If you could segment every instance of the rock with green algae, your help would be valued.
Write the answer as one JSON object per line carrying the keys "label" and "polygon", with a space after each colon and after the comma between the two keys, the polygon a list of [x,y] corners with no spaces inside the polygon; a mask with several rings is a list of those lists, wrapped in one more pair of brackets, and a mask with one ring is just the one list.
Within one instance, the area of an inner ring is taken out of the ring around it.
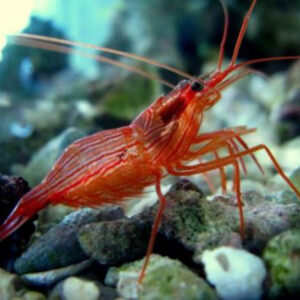
{"label": "rock with green algae", "polygon": [[268,289],[268,294],[270,298],[282,299],[285,297],[295,297],[300,295],[300,284],[299,286],[300,279],[300,230],[296,229],[290,229],[278,235],[268,242],[263,254],[263,258],[265,261],[269,272],[270,282]]}
{"label": "rock with green algae", "polygon": [[114,267],[110,269],[105,279],[106,284],[111,285],[117,285],[117,290],[121,297],[128,299],[136,299],[145,300],[156,299],[169,300],[193,299],[197,300],[204,299],[218,299],[213,289],[201,278],[191,271],[180,262],[179,261],[157,255],[152,255],[150,261],[142,286],[138,286],[137,279],[143,263],[143,260],[132,262],[117,268]]}
{"label": "rock with green algae", "polygon": [[[243,241],[243,246],[250,251],[260,252],[265,246],[269,239],[282,232],[290,228],[300,228],[300,208],[299,204],[289,202],[285,204],[280,198],[278,202],[272,201],[268,201],[258,193],[253,191],[250,191],[242,194],[242,198],[244,203],[243,207],[245,223],[245,238]],[[232,203],[228,197],[220,196],[214,196],[210,205],[211,214],[207,215],[210,225],[205,232],[198,233],[198,242],[194,256],[194,262],[200,262],[202,252],[207,249],[212,249],[219,246],[226,245],[234,246],[231,240],[232,232],[230,235],[230,230],[239,234],[239,215],[236,207]],[[227,222],[222,220],[227,218]],[[232,219],[228,219],[230,215]]]}
{"label": "rock with green algae", "polygon": [[36,240],[15,262],[15,268],[17,272],[22,274],[38,272],[55,269],[71,265],[87,259],[86,255],[81,248],[77,240],[77,232],[80,227],[88,223],[103,220],[109,220],[121,218],[123,217],[123,211],[118,207],[104,207],[99,210],[86,208],[82,210],[76,211],[65,217],[61,223],[53,227],[45,234]]}
{"label": "rock with green algae", "polygon": [[67,129],[58,136],[49,141],[49,142],[34,154],[29,162],[26,167],[19,165],[14,166],[14,172],[26,178],[31,186],[34,186],[41,182],[45,175],[50,171],[53,166],[55,162],[62,153],[67,146],[76,140],[84,136],[85,135],[83,131],[72,127]]}
{"label": "rock with green algae", "polygon": [[151,228],[151,222],[143,221],[137,222],[136,220],[122,219],[121,220],[101,222],[88,224],[80,228],[78,235],[78,240],[86,255],[96,260],[103,265],[113,265],[122,263],[141,257],[145,254]]}
{"label": "rock with green algae", "polygon": [[263,281],[266,275],[266,269],[263,262],[259,257],[241,249],[236,249],[229,247],[219,247],[219,248],[204,251],[202,257],[202,261],[204,265],[206,276],[209,282],[214,285],[220,298],[226,300],[257,300],[261,298],[263,291]]}

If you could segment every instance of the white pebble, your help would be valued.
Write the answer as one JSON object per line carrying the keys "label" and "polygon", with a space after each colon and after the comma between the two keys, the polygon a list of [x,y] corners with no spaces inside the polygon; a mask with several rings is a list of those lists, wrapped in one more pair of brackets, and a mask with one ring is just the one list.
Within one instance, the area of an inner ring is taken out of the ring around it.
{"label": "white pebble", "polygon": [[63,285],[63,291],[64,299],[69,300],[95,300],[99,299],[100,294],[100,290],[94,282],[91,282],[74,277],[68,277],[70,278],[66,279]]}
{"label": "white pebble", "polygon": [[262,284],[266,274],[266,269],[261,259],[258,257],[244,250],[227,247],[220,247],[213,250],[206,250],[202,255],[202,261],[205,266],[205,271],[208,281],[215,286],[217,292],[221,299],[240,300],[244,299],[251,300],[260,299],[262,295]]}

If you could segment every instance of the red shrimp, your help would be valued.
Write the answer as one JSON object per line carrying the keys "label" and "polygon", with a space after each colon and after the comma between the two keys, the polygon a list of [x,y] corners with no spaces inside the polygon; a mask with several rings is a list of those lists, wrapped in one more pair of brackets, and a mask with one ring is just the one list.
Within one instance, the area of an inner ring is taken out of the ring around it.
{"label": "red shrimp", "polygon": [[[234,186],[240,218],[240,232],[244,234],[244,222],[240,186],[240,169],[247,170],[242,157],[250,155],[258,167],[262,170],[254,155],[258,150],[265,150],[277,171],[300,199],[300,193],[285,174],[267,146],[262,144],[250,148],[241,137],[256,130],[243,126],[224,129],[209,133],[201,133],[200,129],[206,111],[223,98],[221,92],[228,86],[252,72],[247,66],[256,63],[279,60],[291,60],[300,59],[300,56],[291,56],[256,59],[237,64],[238,53],[252,12],[257,0],[252,0],[251,5],[243,20],[230,63],[226,68],[222,69],[224,50],[228,28],[228,15],[226,7],[221,3],[224,11],[225,18],[223,35],[221,43],[217,69],[208,76],[194,78],[170,67],[130,54],[125,55],[136,59],[143,60],[186,76],[189,80],[182,81],[168,94],[160,97],[127,126],[115,129],[102,131],[76,141],[67,148],[41,183],[24,196],[4,223],[0,228],[0,241],[11,234],[33,215],[49,204],[55,205],[59,203],[75,207],[87,206],[98,207],[104,204],[118,204],[130,198],[141,196],[147,186],[154,185],[159,199],[159,206],[154,222],[143,266],[139,276],[139,283],[143,280],[155,240],[166,202],[161,190],[161,180],[169,175],[184,176],[203,174],[212,170],[219,170],[223,190],[226,191],[226,176],[223,168],[229,165],[234,166]],[[62,52],[68,52],[67,48],[60,47],[56,45],[71,43],[66,41],[36,36],[28,36],[32,39],[30,45]],[[53,46],[32,43],[33,39],[39,42],[50,41],[57,43]],[[206,154],[212,154],[212,160],[204,162],[200,159]],[[219,157],[218,152],[222,147],[227,150],[225,156]],[[96,58],[120,65],[120,63],[97,56]],[[111,49],[101,49],[116,54],[125,54]]]}

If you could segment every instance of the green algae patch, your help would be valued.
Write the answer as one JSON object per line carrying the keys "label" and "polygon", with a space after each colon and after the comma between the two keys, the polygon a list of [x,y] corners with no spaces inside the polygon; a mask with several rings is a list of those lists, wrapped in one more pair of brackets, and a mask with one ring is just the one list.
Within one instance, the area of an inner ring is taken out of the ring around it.
{"label": "green algae patch", "polygon": [[108,273],[105,280],[106,284],[117,284],[117,289],[120,295],[125,298],[137,298],[143,300],[161,299],[165,300],[169,299],[176,300],[185,299],[196,300],[207,299],[207,300],[218,299],[213,289],[201,278],[191,271],[180,262],[179,261],[157,255],[152,255],[146,273],[144,280],[141,286],[136,285],[137,278],[143,264],[143,260],[141,260],[126,264],[118,268],[111,268]]}
{"label": "green algae patch", "polygon": [[300,230],[296,229],[292,229],[281,233],[272,239],[267,245],[264,251],[263,256],[268,268],[271,281],[268,292],[271,298],[277,298],[283,296],[288,296],[299,295],[300,291],[300,287],[299,283],[300,279]]}

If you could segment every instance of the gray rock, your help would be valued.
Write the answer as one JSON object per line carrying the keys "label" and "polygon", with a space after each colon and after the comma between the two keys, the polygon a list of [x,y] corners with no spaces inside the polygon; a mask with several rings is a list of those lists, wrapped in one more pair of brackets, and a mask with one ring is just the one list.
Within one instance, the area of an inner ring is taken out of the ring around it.
{"label": "gray rock", "polygon": [[300,206],[297,204],[285,204],[273,203],[268,201],[262,200],[264,201],[245,211],[246,235],[247,240],[245,244],[245,247],[251,250],[255,249],[258,250],[262,250],[270,239],[276,235],[290,228],[300,228]]}
{"label": "gray rock", "polygon": [[48,232],[38,239],[23,253],[21,257],[16,260],[15,265],[16,271],[21,274],[28,273],[38,272],[55,269],[77,263],[88,258],[81,248],[77,240],[77,232],[81,226],[95,221],[117,219],[123,217],[123,211],[117,207],[105,207],[100,210],[89,209],[85,209],[74,212],[64,218],[62,222],[48,231]]}
{"label": "gray rock", "polygon": [[72,275],[75,275],[92,265],[93,261],[90,259],[79,263],[65,267],[52,270],[48,271],[33,273],[28,273],[21,276],[22,281],[32,286],[41,286],[46,287],[50,286],[59,281]]}

